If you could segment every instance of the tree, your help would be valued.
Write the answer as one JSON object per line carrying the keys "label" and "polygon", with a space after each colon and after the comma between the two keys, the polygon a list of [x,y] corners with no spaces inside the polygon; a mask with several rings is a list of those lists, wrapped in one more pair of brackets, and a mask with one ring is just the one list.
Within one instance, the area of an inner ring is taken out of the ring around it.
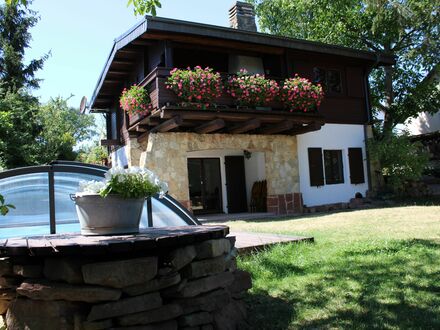
{"label": "tree", "polygon": [[440,92],[434,79],[426,79],[440,74],[440,8],[437,1],[426,0],[260,0],[248,0],[255,4],[261,29],[275,34],[341,45],[375,52],[378,56],[389,55],[396,57],[396,65],[373,70],[370,79],[373,111],[376,115],[381,111],[384,115],[384,121],[377,137],[382,138],[391,133],[394,127],[409,118],[417,116],[421,112],[426,111],[432,114],[440,109]]}
{"label": "tree", "polygon": [[37,99],[26,92],[21,90],[14,93],[10,92],[3,93],[4,97],[0,97],[0,118],[1,122],[0,129],[0,157],[3,161],[6,168],[11,168],[37,164],[34,155],[38,154],[38,150],[36,142],[36,138],[39,133],[40,129],[36,122],[36,115],[38,111],[39,104]]}
{"label": "tree", "polygon": [[[134,11],[135,15],[143,15],[151,13],[154,16],[156,16],[156,8],[161,8],[161,2],[158,0],[128,0],[127,5],[128,6],[133,5],[134,7]],[[30,0],[6,0],[6,3],[11,5],[15,5],[15,6],[20,4],[26,7],[30,2]]]}
{"label": "tree", "polygon": [[38,59],[33,59],[27,64],[24,63],[25,50],[29,47],[29,43],[31,39],[30,29],[37,23],[38,19],[35,12],[22,7],[5,4],[0,6],[0,86],[4,92],[15,92],[22,88],[38,88],[39,80],[35,78],[35,72],[42,68],[45,61],[49,55],[45,55]]}
{"label": "tree", "polygon": [[97,143],[93,144],[93,145],[82,148],[79,152],[77,159],[82,162],[92,164],[103,165],[107,165],[108,163],[108,152],[106,147],[100,146],[97,141]]}
{"label": "tree", "polygon": [[54,160],[75,160],[79,153],[74,149],[82,142],[91,138],[95,133],[94,119],[92,115],[87,115],[81,114],[78,110],[67,105],[67,100],[60,97],[50,100],[47,104],[40,106],[36,120],[41,130],[37,137],[37,144],[38,152],[35,156],[35,163],[47,163]]}

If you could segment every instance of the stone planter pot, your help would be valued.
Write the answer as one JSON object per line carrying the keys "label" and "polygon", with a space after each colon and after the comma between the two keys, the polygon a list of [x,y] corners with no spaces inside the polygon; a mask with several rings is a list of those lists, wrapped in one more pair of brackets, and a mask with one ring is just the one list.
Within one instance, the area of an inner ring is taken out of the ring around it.
{"label": "stone planter pot", "polygon": [[118,196],[110,195],[103,199],[99,194],[84,195],[77,194],[71,198],[75,201],[77,214],[81,225],[81,234],[86,236],[95,235],[130,234],[139,233],[139,226],[145,198],[135,199],[124,199]]}

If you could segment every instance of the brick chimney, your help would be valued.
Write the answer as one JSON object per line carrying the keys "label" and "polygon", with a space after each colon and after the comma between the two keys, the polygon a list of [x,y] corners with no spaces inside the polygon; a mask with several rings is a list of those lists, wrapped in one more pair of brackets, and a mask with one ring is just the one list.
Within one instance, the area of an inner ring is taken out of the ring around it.
{"label": "brick chimney", "polygon": [[238,1],[229,9],[229,15],[230,27],[237,29],[254,32],[257,32],[257,28],[255,20],[255,11],[253,5],[245,2]]}

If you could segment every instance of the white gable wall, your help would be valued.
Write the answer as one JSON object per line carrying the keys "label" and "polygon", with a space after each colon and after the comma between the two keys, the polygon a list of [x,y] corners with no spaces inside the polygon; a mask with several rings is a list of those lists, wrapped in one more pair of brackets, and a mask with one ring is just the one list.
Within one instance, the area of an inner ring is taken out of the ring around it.
{"label": "white gable wall", "polygon": [[[364,197],[368,187],[368,183],[365,142],[364,129],[364,125],[332,124],[325,124],[320,130],[297,136],[298,146],[299,173],[300,181],[300,190],[303,197],[303,201],[306,206],[312,206],[342,202],[347,202],[355,196],[356,192],[360,192]],[[308,158],[308,148],[319,148],[333,150],[342,150],[343,162],[344,183],[328,185],[317,187],[310,186],[310,180]],[[348,148],[362,148],[364,160],[364,169],[365,183],[354,185],[350,183]]]}

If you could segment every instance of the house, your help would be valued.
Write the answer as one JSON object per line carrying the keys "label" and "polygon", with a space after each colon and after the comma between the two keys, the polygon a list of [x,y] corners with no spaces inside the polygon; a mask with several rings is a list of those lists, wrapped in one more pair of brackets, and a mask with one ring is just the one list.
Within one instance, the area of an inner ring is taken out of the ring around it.
{"label": "house", "polygon": [[[116,39],[89,104],[92,112],[105,112],[107,120],[107,139],[101,142],[111,149],[112,165],[148,167],[169,183],[170,194],[196,213],[227,213],[250,211],[252,188],[255,182],[265,180],[267,184],[267,211],[282,214],[300,213],[304,204],[308,206],[346,202],[358,192],[364,195],[370,187],[365,141],[370,128],[370,112],[368,84],[368,75],[373,66],[393,65],[394,61],[392,57],[377,57],[374,53],[319,43],[270,35],[257,32],[253,7],[247,3],[237,2],[229,11],[231,28],[153,17],[148,17],[123,35]],[[220,106],[213,110],[180,108],[175,94],[165,88],[164,84],[172,69],[198,66],[209,67],[226,74],[232,74],[243,68],[254,73],[263,73],[272,78],[282,80],[297,74],[325,85],[326,97],[316,113],[289,112],[274,104],[270,110],[237,109],[232,98],[225,93],[217,102]],[[135,84],[149,89],[154,109],[149,116],[129,116],[119,109],[118,102],[122,89]]]}

